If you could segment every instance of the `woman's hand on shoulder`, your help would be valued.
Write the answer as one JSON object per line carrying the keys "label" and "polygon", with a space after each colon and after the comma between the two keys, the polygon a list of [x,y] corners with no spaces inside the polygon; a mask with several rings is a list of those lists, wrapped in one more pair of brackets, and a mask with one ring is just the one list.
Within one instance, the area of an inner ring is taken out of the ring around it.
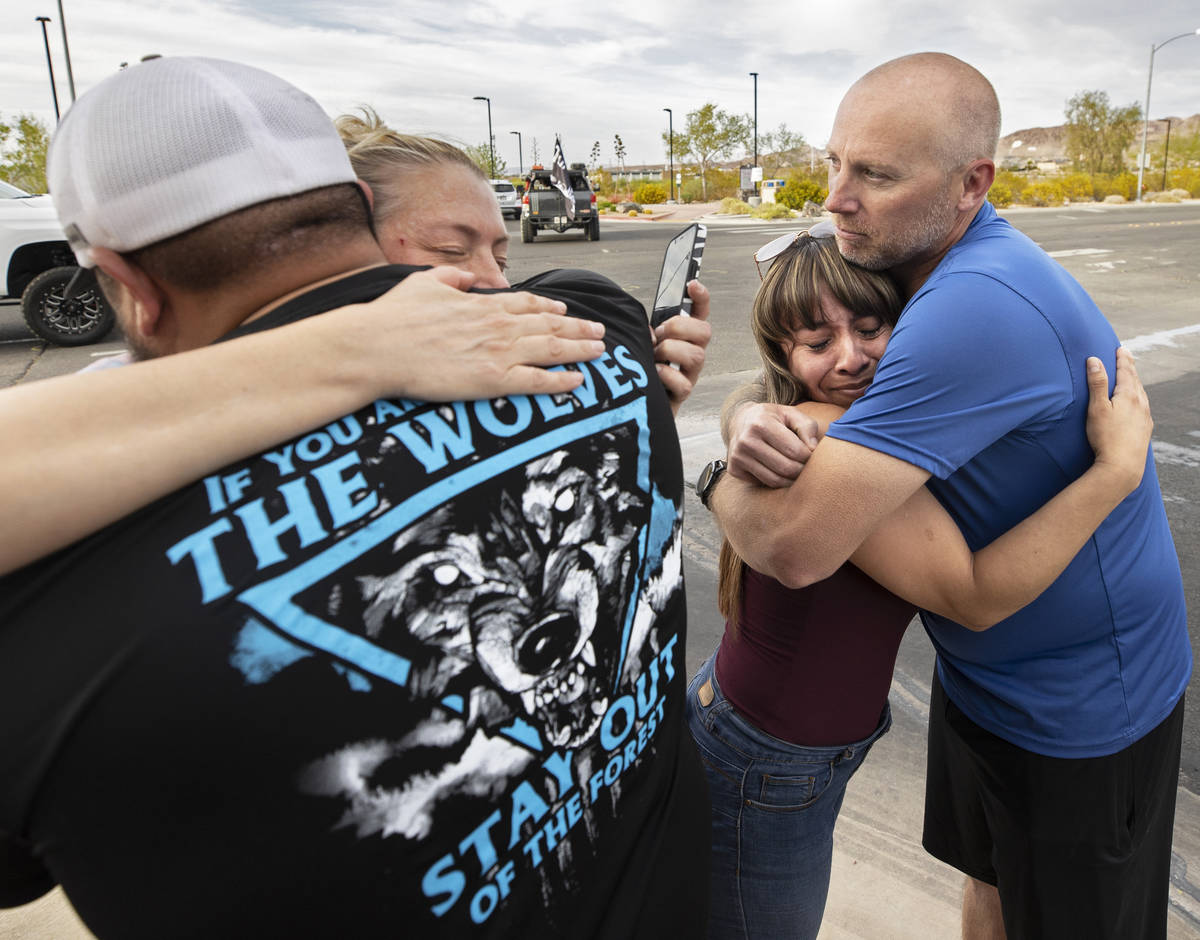
{"label": "woman's hand on shoulder", "polygon": [[1095,454],[1094,466],[1098,469],[1106,469],[1114,473],[1114,483],[1131,493],[1140,483],[1146,463],[1153,426],[1147,395],[1135,368],[1132,354],[1123,347],[1116,350],[1116,379],[1112,398],[1108,394],[1108,377],[1102,361],[1094,357],[1087,359],[1087,380],[1089,388],[1089,402],[1086,428],[1089,442]]}

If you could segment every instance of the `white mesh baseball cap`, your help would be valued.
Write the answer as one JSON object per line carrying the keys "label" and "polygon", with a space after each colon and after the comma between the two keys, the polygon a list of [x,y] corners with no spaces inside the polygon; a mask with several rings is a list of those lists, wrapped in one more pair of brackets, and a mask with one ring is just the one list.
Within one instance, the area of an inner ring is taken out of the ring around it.
{"label": "white mesh baseball cap", "polygon": [[62,226],[81,266],[93,267],[92,246],[131,252],[249,206],[356,178],[333,122],[311,97],[278,77],[252,67],[218,59],[169,57],[149,61],[114,74],[77,99],[54,134],[48,157],[47,178]]}

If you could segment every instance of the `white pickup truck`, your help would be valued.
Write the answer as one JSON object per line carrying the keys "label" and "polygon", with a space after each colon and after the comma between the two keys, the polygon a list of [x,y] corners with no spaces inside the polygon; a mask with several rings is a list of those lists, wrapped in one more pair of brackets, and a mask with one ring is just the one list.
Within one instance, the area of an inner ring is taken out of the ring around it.
{"label": "white pickup truck", "polygon": [[26,323],[40,338],[57,345],[72,346],[90,344],[103,339],[112,329],[115,318],[97,283],[93,272],[79,268],[65,239],[50,196],[31,195],[0,180],[0,299],[19,298]]}

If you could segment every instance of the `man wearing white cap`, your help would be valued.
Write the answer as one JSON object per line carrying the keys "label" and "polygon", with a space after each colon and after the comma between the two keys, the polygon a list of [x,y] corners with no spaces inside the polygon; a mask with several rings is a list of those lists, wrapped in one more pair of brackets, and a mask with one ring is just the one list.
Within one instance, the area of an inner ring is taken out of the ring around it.
{"label": "man wearing white cap", "polygon": [[[658,936],[702,931],[707,877],[707,801],[696,757],[683,730],[684,604],[680,563],[681,469],[669,405],[658,382],[643,309],[608,280],[580,272],[551,272],[525,285],[605,326],[605,352],[579,367],[584,381],[573,393],[438,404],[384,399],[271,450],[235,463],[0,583],[0,905],[24,904],[60,883],[91,930],[102,938],[180,936]],[[386,264],[369,230],[368,209],[332,124],[312,99],[266,72],[218,60],[163,58],[115,75],[78,100],[55,135],[47,171],[63,225],[82,265],[95,266],[140,357],[164,356],[374,298],[414,270]]]}

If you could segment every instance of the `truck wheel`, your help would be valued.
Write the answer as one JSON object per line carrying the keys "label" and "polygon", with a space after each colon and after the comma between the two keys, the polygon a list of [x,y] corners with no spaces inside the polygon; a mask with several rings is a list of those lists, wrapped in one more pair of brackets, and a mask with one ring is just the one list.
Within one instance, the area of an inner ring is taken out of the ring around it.
{"label": "truck wheel", "polygon": [[529,243],[533,242],[536,234],[536,229],[528,217],[523,217],[521,223],[521,234],[523,243]]}
{"label": "truck wheel", "polygon": [[77,346],[95,343],[107,336],[115,323],[115,314],[102,294],[93,271],[84,271],[70,300],[65,297],[67,286],[80,269],[74,266],[62,266],[49,269],[36,276],[28,285],[22,295],[22,311],[28,327],[43,340],[62,346]]}
{"label": "truck wheel", "polygon": [[600,234],[599,217],[593,217],[587,228],[587,237],[589,241],[595,241],[599,240]]}

